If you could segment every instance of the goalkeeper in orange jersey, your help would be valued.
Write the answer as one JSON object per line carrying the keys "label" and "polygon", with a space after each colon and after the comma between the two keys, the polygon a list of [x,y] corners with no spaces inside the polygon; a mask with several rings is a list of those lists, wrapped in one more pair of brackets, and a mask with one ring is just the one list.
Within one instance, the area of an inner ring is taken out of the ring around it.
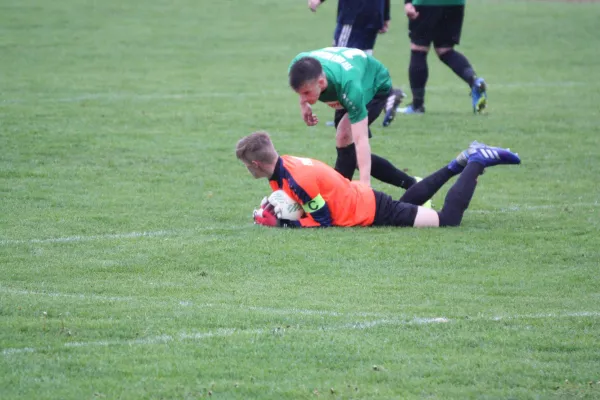
{"label": "goalkeeper in orange jersey", "polygon": [[[280,156],[275,149],[268,133],[259,131],[240,139],[236,147],[236,156],[255,178],[267,178],[273,191],[281,189],[304,208],[305,216],[296,221],[277,218],[274,213],[266,209],[254,216],[255,223],[266,226],[279,227],[378,226],[424,227],[459,226],[474,193],[478,178],[487,167],[506,164],[520,164],[519,155],[509,150],[474,142],[447,165],[410,187],[398,201],[387,194],[374,190],[367,184],[346,179],[330,166],[318,160],[287,155]],[[460,176],[447,194],[442,209],[438,211],[420,206],[427,201],[447,182],[455,175]]]}

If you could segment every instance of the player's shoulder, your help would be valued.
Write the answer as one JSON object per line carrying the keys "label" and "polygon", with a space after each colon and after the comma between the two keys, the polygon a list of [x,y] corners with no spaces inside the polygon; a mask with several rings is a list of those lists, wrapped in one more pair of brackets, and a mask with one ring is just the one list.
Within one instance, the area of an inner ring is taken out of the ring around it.
{"label": "player's shoulder", "polygon": [[288,166],[293,168],[294,166],[299,168],[309,166],[314,166],[319,161],[311,158],[289,155],[282,155],[281,157],[284,163],[284,167]]}

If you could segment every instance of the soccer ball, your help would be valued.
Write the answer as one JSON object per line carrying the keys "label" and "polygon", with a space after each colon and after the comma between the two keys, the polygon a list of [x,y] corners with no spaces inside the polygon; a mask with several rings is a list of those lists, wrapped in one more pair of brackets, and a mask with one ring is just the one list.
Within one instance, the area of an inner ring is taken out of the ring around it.
{"label": "soccer ball", "polygon": [[276,190],[268,196],[268,202],[273,206],[273,210],[276,216],[281,219],[294,220],[298,220],[304,215],[304,211],[301,205],[298,203],[282,190]]}

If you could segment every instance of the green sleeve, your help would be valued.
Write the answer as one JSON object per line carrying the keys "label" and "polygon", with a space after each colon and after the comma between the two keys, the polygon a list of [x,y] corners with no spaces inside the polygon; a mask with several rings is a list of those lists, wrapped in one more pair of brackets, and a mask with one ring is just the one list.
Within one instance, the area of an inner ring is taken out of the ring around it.
{"label": "green sleeve", "polygon": [[344,107],[349,115],[349,119],[352,124],[359,122],[368,116],[368,112],[364,100],[363,90],[361,86],[353,82],[347,82],[343,89],[340,100],[340,102]]}

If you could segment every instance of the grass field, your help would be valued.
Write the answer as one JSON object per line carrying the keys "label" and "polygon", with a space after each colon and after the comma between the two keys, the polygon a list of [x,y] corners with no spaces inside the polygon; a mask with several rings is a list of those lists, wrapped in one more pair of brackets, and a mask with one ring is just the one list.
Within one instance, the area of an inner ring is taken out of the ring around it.
{"label": "grass field", "polygon": [[[310,129],[300,119],[296,96],[287,86],[287,64],[298,52],[330,45],[336,5],[328,1],[313,15],[303,1],[79,0],[2,0],[0,8],[0,399],[393,399],[600,399],[600,36],[600,3],[579,3],[469,0],[461,49],[489,84],[489,115],[473,117],[467,87],[431,54],[426,116],[398,119],[386,130],[375,124],[372,150],[421,177],[445,164],[474,139],[514,149],[523,157],[522,166],[491,168],[481,179],[462,227],[454,229],[377,229],[275,230],[252,225],[250,213],[268,191],[267,182],[253,180],[233,153],[237,139],[257,129],[268,129],[281,153],[313,157],[334,164],[334,130],[324,125],[332,113],[323,105],[315,107],[322,123]],[[396,85],[408,90],[407,73],[409,50],[401,4],[394,1],[390,33],[380,37],[375,54],[390,68]],[[375,188],[400,196],[400,190],[374,181]],[[439,208],[447,187],[433,199]]]}

